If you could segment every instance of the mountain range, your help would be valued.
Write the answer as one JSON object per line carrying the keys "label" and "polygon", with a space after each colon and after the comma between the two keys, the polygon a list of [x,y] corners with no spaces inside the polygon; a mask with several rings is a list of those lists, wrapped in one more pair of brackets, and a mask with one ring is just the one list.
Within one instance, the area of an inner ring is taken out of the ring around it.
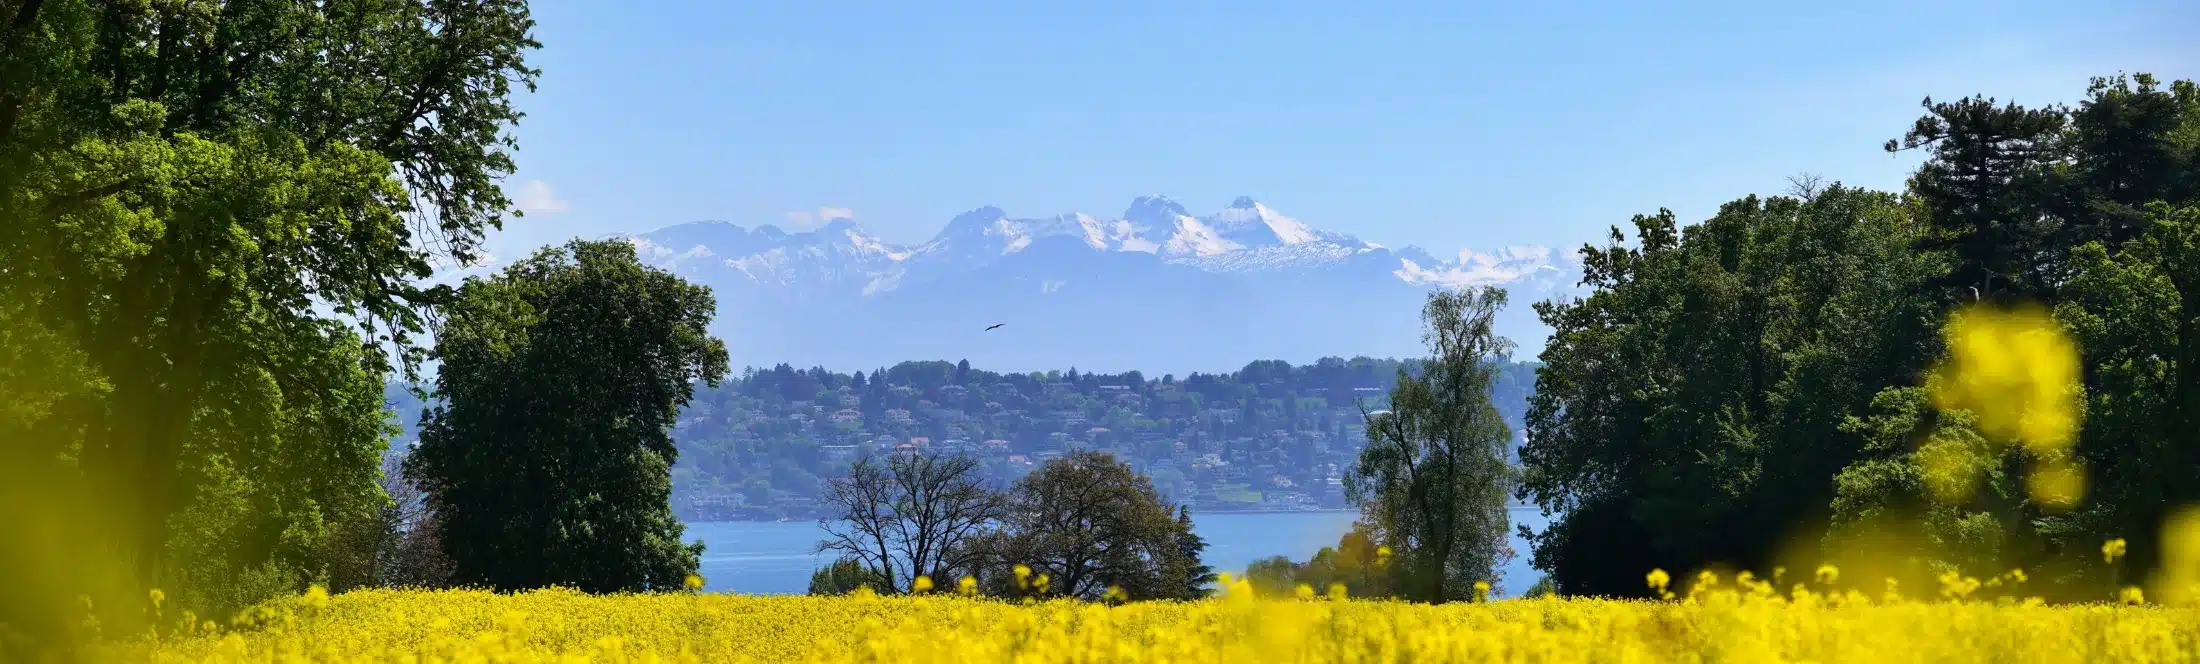
{"label": "mountain range", "polygon": [[735,366],[788,364],[861,369],[916,359],[967,359],[980,366],[1041,370],[1073,365],[1089,370],[1162,372],[1229,371],[1259,358],[1306,362],[1325,355],[1402,357],[1422,354],[1418,311],[1431,288],[1495,285],[1508,289],[1510,304],[1499,316],[1499,331],[1519,343],[1521,357],[1538,353],[1547,333],[1529,307],[1532,302],[1577,292],[1580,264],[1570,252],[1518,245],[1487,253],[1464,249],[1448,259],[1411,246],[1394,249],[1309,225],[1245,196],[1218,212],[1196,217],[1170,198],[1138,197],[1114,219],[1079,213],[1022,219],[990,205],[958,215],[922,245],[902,245],[880,240],[849,219],[834,218],[807,232],[703,220],[627,236],[645,262],[712,288],[720,302],[715,332],[727,341]]}

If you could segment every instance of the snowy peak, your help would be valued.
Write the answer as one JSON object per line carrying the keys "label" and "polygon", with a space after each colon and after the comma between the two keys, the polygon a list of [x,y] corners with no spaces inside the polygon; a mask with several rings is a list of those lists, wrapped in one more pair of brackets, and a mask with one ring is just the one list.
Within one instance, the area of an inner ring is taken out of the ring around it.
{"label": "snowy peak", "polygon": [[1364,247],[1364,243],[1345,235],[1317,230],[1294,218],[1285,215],[1247,196],[1240,196],[1233,201],[1229,207],[1207,218],[1208,224],[1235,242],[1250,247],[1301,245],[1319,242],[1330,242],[1355,248]]}
{"label": "snowy peak", "polygon": [[1144,237],[1138,224],[1125,220],[1103,220],[1088,214],[1076,213],[1029,219],[1012,218],[997,207],[988,206],[956,216],[933,240],[917,250],[925,255],[988,262],[1000,256],[1021,251],[1036,241],[1052,237],[1072,237],[1097,250],[1152,252],[1159,246]]}
{"label": "snowy peak", "polygon": [[1542,288],[1571,288],[1581,270],[1568,253],[1530,244],[1484,252],[1466,250],[1441,258],[1415,246],[1391,250],[1347,235],[1317,229],[1249,197],[1238,197],[1225,209],[1196,218],[1180,204],[1162,195],[1139,196],[1114,220],[1077,212],[1032,218],[1017,218],[991,204],[956,215],[928,242],[915,246],[896,245],[866,233],[853,219],[835,218],[812,230],[791,232],[768,224],[749,229],[722,221],[674,225],[632,238],[646,262],[684,274],[714,274],[718,284],[754,284],[803,293],[832,292],[871,295],[919,282],[982,268],[1041,244],[1088,249],[1099,254],[1140,253],[1219,275],[1345,270],[1417,286],[1452,287],[1514,283]]}
{"label": "snowy peak", "polygon": [[1164,196],[1157,194],[1135,198],[1123,215],[1124,220],[1153,227],[1166,228],[1172,226],[1177,218],[1191,216],[1182,205]]}
{"label": "snowy peak", "polygon": [[1514,245],[1487,253],[1464,248],[1455,260],[1445,261],[1434,257],[1417,247],[1406,247],[1397,252],[1402,266],[1394,274],[1408,283],[1455,287],[1490,285],[1529,281],[1561,288],[1571,287],[1565,280],[1578,278],[1580,267],[1576,258],[1567,253],[1539,245]]}

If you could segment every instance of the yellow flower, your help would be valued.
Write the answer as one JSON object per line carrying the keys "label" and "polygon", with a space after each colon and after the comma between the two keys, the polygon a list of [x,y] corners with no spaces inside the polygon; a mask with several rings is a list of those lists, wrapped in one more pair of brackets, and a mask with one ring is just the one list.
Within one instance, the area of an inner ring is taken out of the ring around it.
{"label": "yellow flower", "polygon": [[164,602],[165,596],[162,590],[156,588],[149,590],[149,596],[152,603],[157,610]]}
{"label": "yellow flower", "polygon": [[687,574],[683,580],[683,584],[686,589],[692,591],[701,589],[704,585],[704,578],[696,574]]}
{"label": "yellow flower", "polygon": [[1666,590],[1670,582],[1670,575],[1665,571],[1661,569],[1653,569],[1646,576],[1646,580],[1649,587],[1654,590],[1661,591]]}
{"label": "yellow flower", "polygon": [[2144,604],[2144,594],[2140,587],[2132,586],[2127,586],[2120,591],[2119,600],[2123,603],[2133,605]]}
{"label": "yellow flower", "polygon": [[1968,410],[1977,416],[1980,430],[1996,440],[2018,441],[2042,455],[2065,450],[2075,438],[2079,415],[2078,380],[2080,373],[2078,350],[2051,315],[2041,307],[2027,306],[2006,309],[1980,305],[1955,312],[1943,332],[1949,355],[1941,364],[1933,395],[1936,406],[1944,410]]}
{"label": "yellow flower", "polygon": [[928,575],[920,575],[912,582],[912,592],[916,594],[922,594],[930,592],[934,587],[934,583]]}
{"label": "yellow flower", "polygon": [[1329,585],[1327,595],[1330,600],[1335,601],[1346,601],[1348,598],[1348,590],[1345,584],[1338,582],[1334,582]]}
{"label": "yellow flower", "polygon": [[2059,509],[2068,509],[2076,506],[2084,494],[2085,478],[2081,470],[2072,462],[2058,460],[2047,464],[2027,476],[2027,488],[2031,496],[2044,506]]}
{"label": "yellow flower", "polygon": [[1839,574],[1838,568],[1830,564],[1822,564],[1816,571],[1815,575],[1817,582],[1823,585],[1831,585],[1837,582]]}
{"label": "yellow flower", "polygon": [[325,609],[330,601],[330,597],[326,588],[320,584],[312,584],[304,595],[303,600],[306,606],[315,610]]}
{"label": "yellow flower", "polygon": [[1308,600],[1313,598],[1315,593],[1312,587],[1309,584],[1301,583],[1296,585],[1293,594],[1294,598],[1302,600]]}
{"label": "yellow flower", "polygon": [[2127,544],[2123,538],[2115,538],[2106,541],[2100,548],[2105,562],[2112,563],[2126,554]]}
{"label": "yellow flower", "polygon": [[959,594],[967,597],[976,595],[978,586],[977,580],[971,576],[965,575],[958,580],[957,584]]}

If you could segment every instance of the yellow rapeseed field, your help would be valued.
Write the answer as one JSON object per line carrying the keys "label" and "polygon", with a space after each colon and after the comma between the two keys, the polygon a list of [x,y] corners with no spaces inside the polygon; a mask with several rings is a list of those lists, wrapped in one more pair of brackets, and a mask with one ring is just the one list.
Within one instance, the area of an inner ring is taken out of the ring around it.
{"label": "yellow rapeseed field", "polygon": [[[257,626],[130,643],[104,652],[114,660],[168,662],[605,662],[666,661],[1034,663],[1063,662],[1878,662],[2183,662],[2200,658],[2200,610],[2111,604],[2055,606],[2019,601],[1923,601],[1794,587],[1784,594],[1747,577],[1703,587],[1701,577],[1691,594],[1664,602],[1538,599],[1438,606],[1338,599],[1302,589],[1298,599],[1256,599],[1242,582],[1231,583],[1222,597],[1201,602],[1107,605],[1061,601],[1028,604],[946,595],[915,597],[772,597],[709,594],[591,595],[557,589],[504,595],[471,591],[365,591],[331,596],[316,592],[263,607]],[[1657,571],[1648,580],[1663,587],[1668,577]]]}

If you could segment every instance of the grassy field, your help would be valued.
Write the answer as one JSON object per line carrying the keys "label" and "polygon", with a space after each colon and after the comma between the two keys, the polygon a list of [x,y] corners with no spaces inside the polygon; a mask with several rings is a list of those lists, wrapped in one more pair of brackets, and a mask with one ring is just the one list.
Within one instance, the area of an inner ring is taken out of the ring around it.
{"label": "grassy field", "polygon": [[174,662],[370,661],[389,662],[743,661],[988,663],[993,662],[2016,662],[2163,662],[2200,660],[2200,611],[2102,604],[2052,607],[2018,602],[1914,602],[1867,596],[1728,591],[1665,602],[1536,599],[1436,606],[1328,599],[1251,599],[1240,584],[1231,596],[1195,603],[1139,603],[1114,607],[1068,602],[1025,604],[947,596],[913,598],[702,595],[598,596],[555,590],[506,595],[466,591],[366,591],[330,597],[316,593],[266,606],[256,626],[137,643],[107,652],[116,660]]}

